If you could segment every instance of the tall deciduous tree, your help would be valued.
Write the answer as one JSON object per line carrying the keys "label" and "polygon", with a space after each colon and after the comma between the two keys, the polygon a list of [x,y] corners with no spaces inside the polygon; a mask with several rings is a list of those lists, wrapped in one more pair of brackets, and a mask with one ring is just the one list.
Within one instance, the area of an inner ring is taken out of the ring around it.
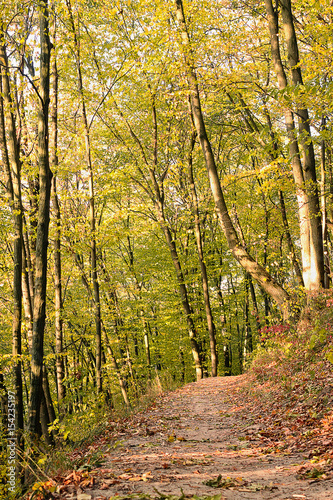
{"label": "tall deciduous tree", "polygon": [[290,314],[290,298],[288,294],[264,268],[255,261],[241,244],[236,231],[230,218],[222,190],[214,156],[210,142],[207,133],[204,118],[201,107],[200,96],[197,77],[195,69],[195,55],[191,44],[185,17],[182,0],[176,0],[175,6],[177,19],[179,23],[185,64],[189,87],[189,92],[194,122],[204,157],[218,216],[230,249],[240,264],[276,302],[282,311],[286,320]]}
{"label": "tall deciduous tree", "polygon": [[70,21],[71,29],[74,41],[74,47],[76,63],[78,88],[81,102],[85,149],[85,158],[89,176],[89,216],[91,235],[91,270],[93,285],[95,315],[96,341],[96,385],[98,394],[102,391],[102,325],[99,282],[98,278],[97,261],[96,236],[95,194],[94,193],[94,176],[91,152],[91,144],[84,91],[83,84],[81,62],[80,48],[72,11],[70,0],[66,0]]}
{"label": "tall deciduous tree", "polygon": [[[0,75],[1,79],[0,90],[2,94],[0,98],[0,144],[3,163],[5,168],[7,189],[12,209],[14,225],[14,250],[13,303],[13,347],[12,351],[14,359],[14,373],[16,400],[16,410],[15,414],[16,422],[16,427],[20,434],[17,446],[22,447],[23,417],[22,365],[21,357],[22,353],[21,331],[22,319],[22,209],[21,186],[21,164],[19,154],[19,146],[17,140],[17,134],[13,109],[9,77],[8,61],[4,39],[3,27],[1,25],[0,30]],[[7,128],[8,142],[5,132]]]}
{"label": "tall deciduous tree", "polygon": [[47,255],[50,213],[51,173],[49,163],[49,127],[50,59],[51,47],[49,33],[49,10],[47,0],[38,3],[39,15],[40,39],[40,72],[38,126],[38,154],[39,176],[39,199],[36,244],[36,265],[34,291],[33,328],[31,363],[31,383],[29,401],[29,432],[32,436],[39,433],[39,414],[42,390],[44,341],[44,337],[46,310],[47,264]]}
{"label": "tall deciduous tree", "polygon": [[50,132],[50,165],[53,173],[52,182],[52,188],[53,206],[56,227],[54,241],[54,256],[55,304],[55,340],[56,362],[57,384],[57,392],[59,409],[61,409],[62,402],[66,394],[66,390],[64,382],[64,363],[63,340],[63,307],[62,284],[61,257],[61,219],[60,204],[57,189],[57,172],[59,163],[58,148],[58,75],[56,49],[56,18],[53,5],[52,11],[53,15],[52,25],[53,51],[51,66],[51,87]]}
{"label": "tall deciduous tree", "polygon": [[[303,277],[306,290],[317,289],[324,285],[324,261],[322,228],[316,174],[316,169],[314,152],[310,129],[309,114],[307,109],[303,107],[297,109],[301,147],[300,151],[295,124],[294,115],[290,107],[285,106],[284,113],[289,142],[289,146],[298,203],[302,255]],[[302,75],[300,65],[298,46],[292,14],[290,0],[283,0],[281,4],[283,24],[287,47],[288,59],[294,87],[303,85]],[[278,9],[274,8],[271,0],[265,0],[270,36],[272,58],[280,90],[286,89],[288,84],[286,73],[281,58],[281,53],[278,18]]]}

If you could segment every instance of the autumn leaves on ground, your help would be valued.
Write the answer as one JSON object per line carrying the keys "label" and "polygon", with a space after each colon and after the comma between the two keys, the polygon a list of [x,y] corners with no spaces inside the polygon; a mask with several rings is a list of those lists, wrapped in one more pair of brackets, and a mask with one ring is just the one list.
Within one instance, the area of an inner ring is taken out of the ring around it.
{"label": "autumn leaves on ground", "polygon": [[[29,499],[52,499],[103,500],[112,498],[174,500],[192,498],[209,500],[238,499],[290,499],[324,500],[333,499],[333,428],[332,395],[333,377],[330,362],[322,360],[322,356],[309,356],[315,349],[304,348],[302,340],[309,333],[301,330],[294,350],[266,348],[258,355],[252,370],[242,376],[209,378],[160,395],[148,408],[127,418],[111,419],[104,431],[84,447],[72,450],[70,457],[72,469],[60,470],[46,481],[36,483]],[[295,362],[290,363],[290,355]]]}

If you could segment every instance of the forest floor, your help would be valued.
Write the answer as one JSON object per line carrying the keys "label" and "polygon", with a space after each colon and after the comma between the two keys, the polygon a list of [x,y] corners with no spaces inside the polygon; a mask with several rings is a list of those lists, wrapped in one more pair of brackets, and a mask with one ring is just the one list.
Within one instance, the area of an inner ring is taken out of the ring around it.
{"label": "forest floor", "polygon": [[[115,497],[123,498],[171,500],[191,498],[195,495],[197,499],[232,500],[276,499],[333,500],[333,437],[328,430],[325,435],[325,424],[321,420],[320,434],[315,431],[316,419],[311,423],[307,417],[302,425],[302,408],[294,409],[294,414],[277,401],[263,403],[250,391],[249,374],[240,376],[209,378],[196,383],[191,383],[175,391],[163,394],[147,410],[110,424],[109,429],[87,448],[73,451],[74,458],[82,458],[81,467],[65,476],[54,478],[58,485],[57,492],[46,498],[88,500],[103,500]],[[326,422],[326,428],[331,430],[331,414]],[[284,413],[289,414],[288,420],[284,420]]]}

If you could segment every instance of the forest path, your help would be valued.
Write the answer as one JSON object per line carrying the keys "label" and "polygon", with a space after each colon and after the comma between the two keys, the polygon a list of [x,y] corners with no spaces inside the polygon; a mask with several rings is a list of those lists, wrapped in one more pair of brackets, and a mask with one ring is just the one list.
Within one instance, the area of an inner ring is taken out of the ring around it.
{"label": "forest path", "polygon": [[[314,479],[298,479],[297,476],[307,458],[303,452],[280,452],[277,440],[265,436],[265,430],[258,420],[256,404],[243,402],[241,389],[246,381],[246,376],[210,378],[189,384],[178,390],[162,395],[156,403],[147,410],[127,419],[117,431],[117,439],[104,454],[105,461],[94,481],[94,487],[80,489],[67,498],[103,500],[117,495],[128,498],[132,494],[149,494],[153,498],[162,499],[168,495],[187,496],[211,497],[236,500],[272,499],[287,500],[303,499],[324,500],[333,499],[333,482]],[[210,486],[204,483],[211,480]]]}

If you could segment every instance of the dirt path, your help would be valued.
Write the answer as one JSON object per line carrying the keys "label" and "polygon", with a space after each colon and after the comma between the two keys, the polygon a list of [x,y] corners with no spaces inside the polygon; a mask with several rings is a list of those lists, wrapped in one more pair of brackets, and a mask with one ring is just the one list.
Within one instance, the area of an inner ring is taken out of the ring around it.
{"label": "dirt path", "polygon": [[333,482],[328,479],[298,479],[297,476],[307,458],[303,452],[287,453],[276,451],[278,447],[272,452],[269,447],[262,448],[264,431],[249,408],[245,411],[236,406],[232,399],[244,382],[244,377],[209,378],[197,383],[193,383],[161,397],[157,404],[145,412],[129,419],[118,434],[117,441],[109,446],[109,451],[105,453],[105,462],[97,474],[92,488],[83,488],[62,497],[83,500],[108,499],[116,495],[127,498],[131,494],[148,494],[155,498],[171,495],[181,496],[183,491],[185,495],[203,497],[220,495],[216,498],[237,500],[268,499],[280,499],[333,500]]}

